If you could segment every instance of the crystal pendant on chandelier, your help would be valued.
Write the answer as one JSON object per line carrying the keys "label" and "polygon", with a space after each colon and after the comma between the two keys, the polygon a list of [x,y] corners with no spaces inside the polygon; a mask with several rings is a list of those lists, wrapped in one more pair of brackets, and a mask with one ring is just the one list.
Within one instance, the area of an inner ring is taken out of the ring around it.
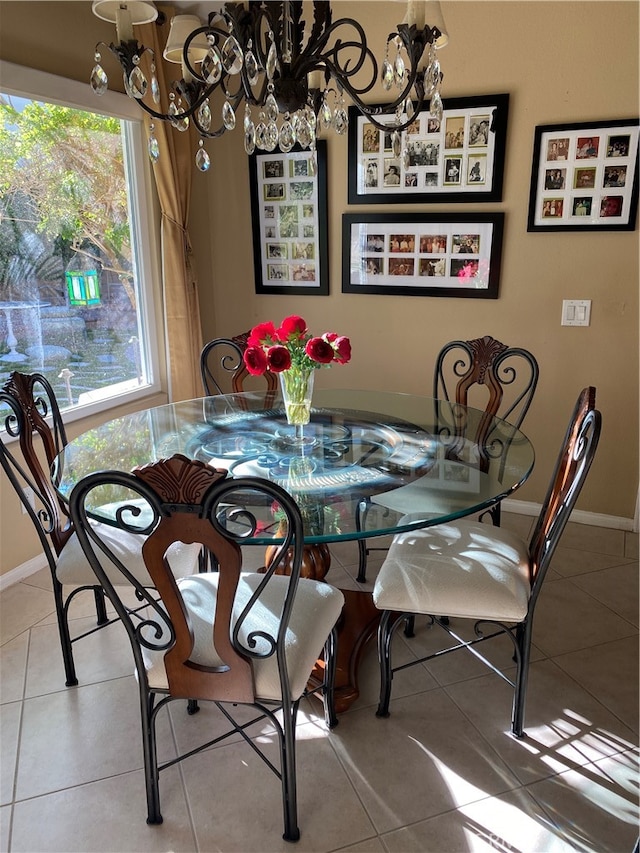
{"label": "crystal pendant on chandelier", "polygon": [[401,153],[401,136],[399,132],[395,130],[392,135],[392,149],[394,157],[396,158],[400,157]]}
{"label": "crystal pendant on chandelier", "polygon": [[253,86],[257,84],[259,77],[259,69],[257,61],[251,47],[251,42],[250,40],[248,49],[244,59],[244,65],[249,83]]}
{"label": "crystal pendant on chandelier", "polygon": [[172,125],[179,131],[184,132],[188,130],[189,124],[189,118],[184,115],[183,111],[178,108],[174,100],[171,100],[168,112],[171,118],[170,119]]}
{"label": "crystal pendant on chandelier", "polygon": [[260,112],[260,120],[255,130],[255,140],[257,148],[261,150],[266,150],[267,129],[264,120],[264,113]]}
{"label": "crystal pendant on chandelier", "polygon": [[270,121],[267,125],[266,131],[265,150],[269,152],[274,151],[278,144],[279,134],[277,125],[274,121]]}
{"label": "crystal pendant on chandelier", "polygon": [[160,105],[160,99],[161,101],[159,84],[157,79],[156,72],[155,64],[152,63],[151,68],[151,92],[153,101],[156,105]]}
{"label": "crystal pendant on chandelier", "polygon": [[249,155],[253,154],[256,148],[256,128],[253,121],[249,120],[249,122],[245,124],[244,137],[244,144],[245,152]]}
{"label": "crystal pendant on chandelier", "polygon": [[143,99],[147,90],[147,81],[145,76],[139,66],[136,64],[129,77],[129,89],[130,91],[136,99]]}
{"label": "crystal pendant on chandelier", "polygon": [[195,161],[197,168],[202,172],[206,172],[210,167],[210,158],[204,146],[202,138],[199,142],[199,146],[196,154]]}
{"label": "crystal pendant on chandelier", "polygon": [[296,133],[287,113],[284,121],[280,129],[279,136],[279,147],[282,152],[287,153],[292,149],[296,141]]}
{"label": "crystal pendant on chandelier", "polygon": [[90,85],[94,93],[98,95],[102,95],[108,90],[108,79],[106,74],[100,63],[101,58],[99,53],[95,53],[95,59],[96,63],[92,71],[90,79]]}
{"label": "crystal pendant on chandelier", "polygon": [[212,117],[208,99],[201,104],[201,105],[198,109],[196,116],[196,120],[200,130],[206,133],[210,130]]}
{"label": "crystal pendant on chandelier", "polygon": [[381,77],[381,82],[383,87],[386,91],[390,90],[394,82],[394,71],[393,67],[386,57],[382,64]]}
{"label": "crystal pendant on chandelier", "polygon": [[[277,120],[279,112],[276,100],[271,90],[266,99],[264,107],[266,116],[269,121],[273,122]],[[273,84],[268,84],[272,87],[273,87]]]}
{"label": "crystal pendant on chandelier", "polygon": [[405,85],[406,73],[405,64],[399,51],[398,52],[394,65],[394,81],[398,89],[402,89]]}
{"label": "crystal pendant on chandelier", "polygon": [[334,116],[333,123],[334,129],[337,134],[343,135],[347,132],[348,126],[348,116],[344,106],[341,105],[336,111]]}
{"label": "crystal pendant on chandelier", "polygon": [[160,155],[158,141],[154,134],[155,128],[152,122],[149,127],[148,150],[149,157],[152,163],[157,163]]}
{"label": "crystal pendant on chandelier", "polygon": [[320,130],[323,131],[328,129],[332,126],[333,118],[332,112],[326,100],[326,92],[325,92],[322,103],[319,110],[317,119]]}
{"label": "crystal pendant on chandelier", "polygon": [[223,70],[222,62],[219,54],[216,48],[212,46],[207,53],[202,61],[201,72],[208,85],[215,85],[221,78]]}
{"label": "crystal pendant on chandelier", "polygon": [[271,39],[271,45],[268,53],[266,67],[267,78],[272,81],[279,66],[277,52],[274,40],[274,35],[270,31],[269,35]]}
{"label": "crystal pendant on chandelier", "polygon": [[435,91],[431,98],[429,115],[439,121],[442,121],[443,115],[443,106],[441,97],[438,91]]}
{"label": "crystal pendant on chandelier", "polygon": [[225,71],[230,74],[238,74],[243,66],[243,57],[242,50],[238,42],[234,36],[229,36],[225,41],[223,45],[221,54],[222,62]]}
{"label": "crystal pendant on chandelier", "polygon": [[225,100],[222,111],[222,117],[224,126],[226,130],[234,130],[236,123],[236,118],[235,113],[231,105],[228,100]]}

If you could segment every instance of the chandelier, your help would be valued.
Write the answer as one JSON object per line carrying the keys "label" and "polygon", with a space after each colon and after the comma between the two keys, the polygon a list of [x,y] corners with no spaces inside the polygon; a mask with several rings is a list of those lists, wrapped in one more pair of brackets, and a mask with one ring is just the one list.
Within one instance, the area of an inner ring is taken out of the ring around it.
{"label": "chandelier", "polygon": [[[331,128],[339,135],[347,133],[348,119],[344,94],[375,127],[391,134],[394,154],[401,156],[401,133],[428,101],[431,116],[442,119],[442,103],[439,89],[443,76],[435,50],[449,42],[437,0],[408,0],[405,18],[387,38],[380,64],[368,45],[362,24],[351,18],[333,19],[329,0],[309,2],[230,2],[209,14],[206,26],[195,15],[175,15],[162,57],[181,66],[181,79],[173,81],[162,111],[154,52],[135,39],[133,25],[154,22],[159,12],[149,0],[94,0],[91,8],[98,17],[116,24],[117,42],[107,46],[122,66],[125,91],[155,120],[166,122],[184,133],[192,122],[201,137],[195,163],[202,172],[210,167],[210,158],[202,142],[234,129],[243,102],[244,148],[248,155],[256,150],[289,152],[296,144],[315,153],[316,135]],[[101,41],[97,46],[90,84],[95,94],[103,94],[108,88],[108,77],[101,63]],[[362,100],[379,84],[388,102],[375,106]],[[155,163],[160,155],[152,121],[148,143],[149,156]],[[303,4],[314,14],[310,28],[303,19]]]}

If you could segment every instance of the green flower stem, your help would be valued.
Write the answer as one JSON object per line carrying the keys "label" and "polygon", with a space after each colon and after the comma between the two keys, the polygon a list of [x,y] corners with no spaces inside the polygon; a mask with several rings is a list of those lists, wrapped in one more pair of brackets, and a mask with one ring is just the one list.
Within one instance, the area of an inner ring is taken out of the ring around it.
{"label": "green flower stem", "polygon": [[304,425],[309,423],[314,374],[314,370],[297,369],[293,367],[279,374],[288,423],[294,425]]}

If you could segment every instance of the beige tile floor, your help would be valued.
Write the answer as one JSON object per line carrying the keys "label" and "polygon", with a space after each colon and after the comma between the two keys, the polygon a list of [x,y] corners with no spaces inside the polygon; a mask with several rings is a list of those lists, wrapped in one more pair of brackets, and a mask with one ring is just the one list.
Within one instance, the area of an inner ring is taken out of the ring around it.
{"label": "beige tile floor", "polygon": [[[582,851],[631,853],[638,835],[638,535],[571,524],[566,532],[538,603],[526,722],[527,738],[519,742],[508,735],[511,694],[507,686],[465,654],[410,668],[396,677],[389,719],[375,718],[378,683],[374,646],[367,650],[361,672],[361,696],[332,732],[326,731],[316,704],[304,706],[300,717],[298,758],[300,842],[295,846],[282,842],[280,784],[245,744],[235,741],[190,758],[161,775],[163,825],[147,826],[136,688],[125,634],[119,625],[93,635],[75,647],[80,686],[65,689],[49,581],[43,571],[1,593],[1,728],[0,851],[136,851],[224,851],[342,851],[374,853],[420,851]],[[192,718],[176,702],[158,727],[166,757],[220,724],[215,709],[205,707]],[[396,638],[396,660],[418,654],[435,643],[434,631],[421,621],[415,639]],[[331,578],[340,585],[354,585],[354,547],[334,548]],[[507,514],[502,522],[526,535],[532,519]],[[90,615],[90,600],[77,604],[76,625],[85,624]],[[509,648],[496,649],[495,659],[509,664]],[[256,733],[270,749],[271,731]]]}

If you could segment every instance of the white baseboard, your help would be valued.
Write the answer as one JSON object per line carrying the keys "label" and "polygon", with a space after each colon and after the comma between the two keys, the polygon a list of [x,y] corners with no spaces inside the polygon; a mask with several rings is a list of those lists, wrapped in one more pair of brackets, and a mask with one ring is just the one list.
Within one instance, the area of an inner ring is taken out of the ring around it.
{"label": "white baseboard", "polygon": [[49,568],[44,552],[0,576],[0,592],[6,588],[45,568]]}
{"label": "white baseboard", "polygon": [[[622,530],[631,532],[635,530],[634,519],[578,510],[573,510],[569,521],[576,523]],[[538,516],[542,505],[532,502],[528,502],[511,499],[505,499],[502,503],[503,511],[529,516]]]}
{"label": "white baseboard", "polygon": [[[634,519],[576,510],[571,515],[571,522],[626,531],[635,531]],[[0,592],[4,589],[47,567],[46,558],[41,554],[0,576]],[[527,516],[537,516],[541,508],[541,504],[510,499],[505,499],[502,504],[504,511]]]}

